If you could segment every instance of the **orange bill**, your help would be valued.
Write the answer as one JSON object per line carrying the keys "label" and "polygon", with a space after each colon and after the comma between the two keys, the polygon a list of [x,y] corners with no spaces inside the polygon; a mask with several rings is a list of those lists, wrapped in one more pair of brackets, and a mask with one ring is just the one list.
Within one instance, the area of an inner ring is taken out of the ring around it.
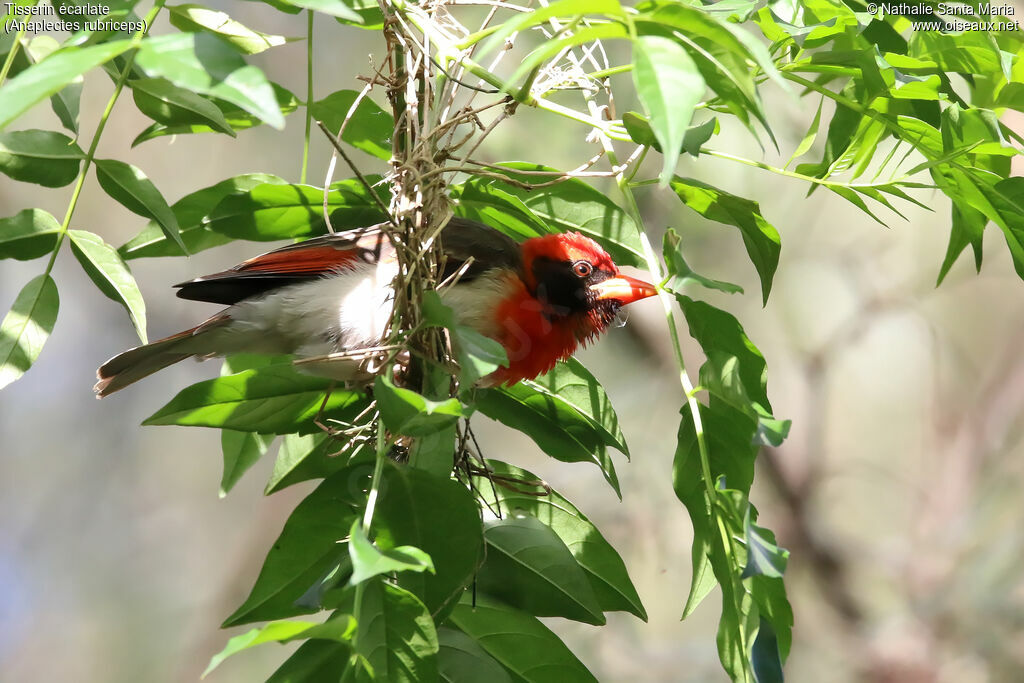
{"label": "orange bill", "polygon": [[625,305],[657,294],[655,287],[647,282],[623,275],[617,276],[590,286],[590,291],[595,293],[597,300],[607,300],[612,299],[620,301]]}

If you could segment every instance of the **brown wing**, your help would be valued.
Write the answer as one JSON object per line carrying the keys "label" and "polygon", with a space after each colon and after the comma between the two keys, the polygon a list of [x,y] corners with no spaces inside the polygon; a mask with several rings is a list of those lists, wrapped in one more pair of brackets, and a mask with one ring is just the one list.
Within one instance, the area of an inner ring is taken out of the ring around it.
{"label": "brown wing", "polygon": [[376,263],[383,258],[393,257],[393,249],[378,225],[362,229],[318,237],[271,251],[247,260],[227,270],[175,285],[179,289],[177,296],[185,299],[230,305],[284,286],[319,278],[334,272],[350,268],[359,263]]}

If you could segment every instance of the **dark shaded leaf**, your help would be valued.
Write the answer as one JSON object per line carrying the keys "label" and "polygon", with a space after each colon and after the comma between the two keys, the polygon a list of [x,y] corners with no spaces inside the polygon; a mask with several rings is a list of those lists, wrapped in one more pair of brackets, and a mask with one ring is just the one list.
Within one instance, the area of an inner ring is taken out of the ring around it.
{"label": "dark shaded leaf", "polygon": [[585,572],[600,606],[603,611],[627,611],[646,621],[647,615],[621,558],[596,527],[571,503],[559,494],[547,487],[532,473],[498,461],[488,460],[487,466],[499,480],[492,481],[487,475],[474,476],[474,489],[493,513],[504,515],[524,513],[536,518],[556,533]]}
{"label": "dark shaded leaf", "polygon": [[535,617],[486,596],[478,596],[474,604],[467,595],[451,614],[450,622],[468,636],[519,680],[535,683],[585,683],[597,680],[555,634]]}
{"label": "dark shaded leaf", "polygon": [[596,597],[586,575],[566,546],[554,531],[533,517],[522,513],[485,524],[484,538],[487,544],[487,558],[477,577],[478,590],[492,595],[513,606],[538,616],[559,616],[592,624],[603,625],[606,621]]}
{"label": "dark shaded leaf", "polygon": [[441,627],[437,629],[439,644],[438,660],[440,679],[447,683],[477,683],[482,680],[491,683],[514,683],[509,673],[474,640],[464,633],[453,628]]}
{"label": "dark shaded leaf", "polygon": [[179,228],[176,217],[155,185],[137,168],[129,164],[116,160],[95,160],[95,166],[97,177],[101,186],[107,194],[132,212],[155,221],[167,237],[175,241],[184,252],[185,248],[179,233]]}
{"label": "dark shaded leaf", "polygon": [[415,594],[440,621],[457,601],[464,588],[470,584],[481,560],[483,548],[483,534],[478,507],[468,489],[457,481],[432,475],[423,470],[393,466],[385,467],[373,522],[377,546],[384,550],[402,546],[415,546],[433,558],[436,574],[406,572],[398,576],[398,584]]}
{"label": "dark shaded leaf", "polygon": [[335,683],[346,670],[351,654],[351,648],[348,644],[324,640],[312,640],[302,644],[267,680],[266,683]]}
{"label": "dark shaded leaf", "polygon": [[295,508],[269,552],[254,586],[246,600],[223,624],[225,628],[251,622],[284,618],[319,611],[319,605],[301,604],[302,598],[315,583],[342,560],[348,560],[347,548],[338,542],[347,536],[353,522],[357,519],[359,506],[365,499],[365,490],[369,488],[373,464],[348,467],[324,481]]}
{"label": "dark shaded leaf", "polygon": [[371,672],[373,679],[394,683],[430,681],[438,681],[437,654],[439,647],[435,625],[424,605],[410,592],[377,579],[366,583],[354,606],[359,619],[354,648]]}
{"label": "dark shaded leaf", "polygon": [[607,451],[603,433],[586,417],[564,400],[528,384],[521,382],[511,387],[501,387],[479,391],[475,396],[475,405],[481,413],[531,437],[543,451],[555,459],[565,462],[593,462],[601,468],[607,480],[620,497],[618,481],[613,463]]}
{"label": "dark shaded leaf", "polygon": [[204,124],[219,132],[235,137],[236,133],[228,122],[219,108],[211,101],[189,90],[181,88],[162,78],[143,78],[129,81],[135,103],[141,112],[158,123],[168,126],[177,126],[189,124]]}

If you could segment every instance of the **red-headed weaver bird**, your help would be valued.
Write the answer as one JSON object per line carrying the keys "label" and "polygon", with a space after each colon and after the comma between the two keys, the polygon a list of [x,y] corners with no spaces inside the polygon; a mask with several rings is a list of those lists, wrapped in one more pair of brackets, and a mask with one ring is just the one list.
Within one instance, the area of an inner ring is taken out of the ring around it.
{"label": "red-headed weaver bird", "polygon": [[[298,360],[379,347],[394,306],[392,283],[399,269],[394,248],[380,225],[306,240],[257,256],[227,270],[177,285],[178,297],[228,306],[198,326],[119,354],[100,366],[95,391],[101,398],[183,359],[239,353],[293,354]],[[458,280],[441,291],[443,301],[454,311],[457,321],[502,344],[510,362],[482,380],[483,385],[511,384],[543,374],[608,328],[622,306],[656,294],[654,286],[622,274],[609,256],[594,240],[574,232],[540,236],[518,243],[484,224],[453,217],[442,232],[446,276],[458,273]],[[354,379],[358,363],[319,365],[314,371],[340,379]]]}

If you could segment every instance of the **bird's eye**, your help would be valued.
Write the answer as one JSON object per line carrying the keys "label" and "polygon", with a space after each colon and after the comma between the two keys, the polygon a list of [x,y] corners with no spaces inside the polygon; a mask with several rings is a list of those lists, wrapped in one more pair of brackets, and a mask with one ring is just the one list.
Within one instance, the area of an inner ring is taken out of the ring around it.
{"label": "bird's eye", "polygon": [[588,277],[592,273],[593,269],[592,265],[588,262],[584,261],[577,261],[573,266],[573,272],[578,276],[582,278]]}

